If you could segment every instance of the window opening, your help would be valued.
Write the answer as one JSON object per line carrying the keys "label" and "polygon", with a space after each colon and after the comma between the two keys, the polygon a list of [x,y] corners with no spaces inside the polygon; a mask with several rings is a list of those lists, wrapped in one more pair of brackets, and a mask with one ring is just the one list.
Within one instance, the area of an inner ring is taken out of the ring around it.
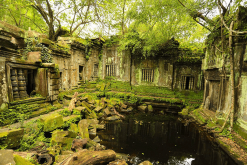
{"label": "window opening", "polygon": [[154,69],[142,69],[142,81],[149,82],[153,82],[154,78]]}
{"label": "window opening", "polygon": [[23,69],[17,68],[19,69],[11,69],[11,81],[13,93],[13,96],[14,100],[20,100],[28,98],[32,93],[34,90],[35,92],[35,81],[34,76],[35,70],[27,69]]}
{"label": "window opening", "polygon": [[106,76],[116,76],[116,66],[114,65],[106,65]]}

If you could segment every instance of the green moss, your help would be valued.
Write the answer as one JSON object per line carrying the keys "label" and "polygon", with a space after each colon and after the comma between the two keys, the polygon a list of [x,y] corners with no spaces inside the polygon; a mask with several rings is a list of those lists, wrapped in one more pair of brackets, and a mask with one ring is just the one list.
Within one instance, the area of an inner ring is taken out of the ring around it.
{"label": "green moss", "polygon": [[35,165],[33,164],[27,160],[18,155],[14,154],[13,157],[14,155],[14,160],[16,164],[17,165]]}
{"label": "green moss", "polygon": [[44,127],[43,131],[46,132],[48,132],[56,129],[63,126],[64,122],[63,124],[63,120],[62,116],[56,113],[55,113],[53,114],[52,114],[48,116],[46,116],[40,119],[42,120],[39,120],[43,123]]}

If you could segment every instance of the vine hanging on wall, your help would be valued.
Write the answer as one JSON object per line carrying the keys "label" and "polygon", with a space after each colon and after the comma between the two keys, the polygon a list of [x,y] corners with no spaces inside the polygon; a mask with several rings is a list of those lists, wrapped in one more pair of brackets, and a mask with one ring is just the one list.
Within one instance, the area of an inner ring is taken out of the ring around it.
{"label": "vine hanging on wall", "polygon": [[49,49],[44,45],[40,43],[39,43],[37,38],[27,38],[29,39],[25,39],[26,46],[24,50],[22,59],[27,60],[27,54],[30,52],[40,51],[41,53],[41,59],[43,63],[52,63],[52,54],[50,49]]}

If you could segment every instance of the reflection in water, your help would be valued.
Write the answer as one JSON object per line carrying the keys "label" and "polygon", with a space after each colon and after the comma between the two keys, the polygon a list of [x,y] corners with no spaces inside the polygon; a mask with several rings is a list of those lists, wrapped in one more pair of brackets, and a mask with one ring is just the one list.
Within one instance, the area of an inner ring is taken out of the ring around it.
{"label": "reflection in water", "polygon": [[149,122],[137,122],[131,119],[127,122],[117,123],[106,123],[106,129],[98,134],[101,140],[101,144],[119,153],[123,153],[128,154],[131,156],[130,164],[138,164],[144,160],[148,160],[155,164],[166,164],[197,165],[233,165],[235,164],[233,160],[217,146],[209,136],[198,128],[195,124],[191,124],[188,126],[184,126],[183,123],[173,120],[169,121],[148,123]]}

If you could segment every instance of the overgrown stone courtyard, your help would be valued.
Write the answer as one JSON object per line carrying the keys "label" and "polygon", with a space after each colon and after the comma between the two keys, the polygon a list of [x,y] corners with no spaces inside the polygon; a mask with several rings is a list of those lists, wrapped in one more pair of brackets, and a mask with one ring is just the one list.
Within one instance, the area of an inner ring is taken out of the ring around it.
{"label": "overgrown stone courtyard", "polygon": [[123,164],[144,165],[155,164],[227,165],[240,164],[247,164],[247,92],[246,88],[247,54],[247,3],[243,1],[194,1],[184,2],[179,0],[173,1],[126,0],[106,1],[95,0],[47,1],[38,0],[12,1],[2,0],[0,4],[0,165],[26,165],[39,164],[50,165]]}

